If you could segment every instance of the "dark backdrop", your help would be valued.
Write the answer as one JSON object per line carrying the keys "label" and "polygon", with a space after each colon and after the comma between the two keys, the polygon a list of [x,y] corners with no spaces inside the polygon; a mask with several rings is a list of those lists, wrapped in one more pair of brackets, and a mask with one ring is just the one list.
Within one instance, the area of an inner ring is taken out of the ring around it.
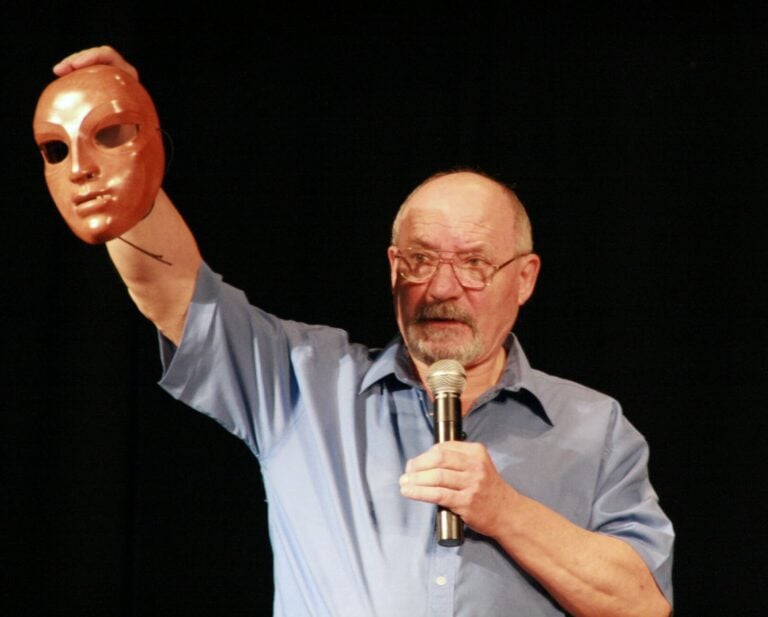
{"label": "dark backdrop", "polygon": [[696,9],[673,11],[642,2],[613,13],[510,8],[492,11],[384,13],[280,13],[236,9],[221,1],[197,9],[128,1],[116,3],[31,3],[3,11],[2,118],[6,147],[2,149],[3,271],[2,307],[5,338],[2,355],[0,605],[3,615],[270,615],[272,583],[259,466],[242,443],[160,391],[155,330],[137,314],[102,248],[83,245],[66,228],[47,193],[31,130],[31,112],[56,60],[77,49],[110,42],[137,65],[174,146],[165,187],[191,225],[208,262],[259,305],[284,317],[344,327],[358,341],[383,346],[394,332],[385,254],[390,221],[399,203],[416,183],[435,170],[471,164],[515,184],[530,211],[543,268],[537,293],[522,315],[517,332],[535,366],[613,394],[652,444],[651,478],[678,532],[675,577],[678,615],[762,615],[765,577],[765,335],[760,290],[765,279],[765,94],[768,38],[761,14],[699,3]]}

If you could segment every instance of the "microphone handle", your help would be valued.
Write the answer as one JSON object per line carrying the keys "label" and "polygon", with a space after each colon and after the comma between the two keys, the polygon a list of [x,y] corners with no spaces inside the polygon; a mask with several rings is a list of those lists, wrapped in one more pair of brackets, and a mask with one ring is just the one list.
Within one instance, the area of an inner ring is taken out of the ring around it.
{"label": "microphone handle", "polygon": [[[435,443],[463,440],[461,404],[459,395],[455,392],[440,392],[435,397],[434,405],[435,413]],[[457,546],[462,544],[464,540],[464,527],[462,519],[456,514],[442,506],[438,506],[437,519],[437,535],[438,543],[443,546]]]}

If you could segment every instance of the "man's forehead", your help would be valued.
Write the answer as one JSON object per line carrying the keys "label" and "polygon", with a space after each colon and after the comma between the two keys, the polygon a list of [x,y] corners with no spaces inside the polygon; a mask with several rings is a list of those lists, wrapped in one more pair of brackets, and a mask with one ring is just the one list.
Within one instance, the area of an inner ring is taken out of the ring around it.
{"label": "man's forehead", "polygon": [[415,243],[430,248],[438,248],[443,242],[448,241],[468,247],[472,247],[492,244],[496,235],[504,225],[495,224],[490,220],[473,216],[452,215],[444,216],[441,212],[415,210],[404,219],[401,234],[410,243]]}
{"label": "man's forehead", "polygon": [[407,216],[403,221],[399,242],[402,247],[417,247],[434,250],[491,255],[501,246],[507,244],[514,231],[511,218],[506,221],[481,216],[479,211],[468,210],[457,215],[444,212],[414,209],[411,216]]}

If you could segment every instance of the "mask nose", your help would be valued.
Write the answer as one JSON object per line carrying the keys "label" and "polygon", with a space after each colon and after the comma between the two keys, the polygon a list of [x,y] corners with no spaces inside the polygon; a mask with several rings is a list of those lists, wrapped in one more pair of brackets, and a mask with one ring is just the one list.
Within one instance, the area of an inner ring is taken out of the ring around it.
{"label": "mask nose", "polygon": [[87,181],[98,175],[99,169],[97,164],[89,148],[84,146],[79,141],[72,144],[71,159],[70,180],[77,183]]}

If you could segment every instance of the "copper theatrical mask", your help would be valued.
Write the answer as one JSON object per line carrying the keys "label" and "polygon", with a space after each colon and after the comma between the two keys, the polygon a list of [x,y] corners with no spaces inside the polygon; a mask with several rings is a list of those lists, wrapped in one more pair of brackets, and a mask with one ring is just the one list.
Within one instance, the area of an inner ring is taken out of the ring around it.
{"label": "copper theatrical mask", "polygon": [[159,120],[152,100],[141,84],[129,74],[112,66],[97,65],[80,69],[55,80],[45,88],[38,101],[33,122],[34,136],[44,158],[46,184],[54,202],[67,224],[78,237],[89,244],[99,244],[118,237],[136,224],[150,212],[162,182],[165,160]]}

